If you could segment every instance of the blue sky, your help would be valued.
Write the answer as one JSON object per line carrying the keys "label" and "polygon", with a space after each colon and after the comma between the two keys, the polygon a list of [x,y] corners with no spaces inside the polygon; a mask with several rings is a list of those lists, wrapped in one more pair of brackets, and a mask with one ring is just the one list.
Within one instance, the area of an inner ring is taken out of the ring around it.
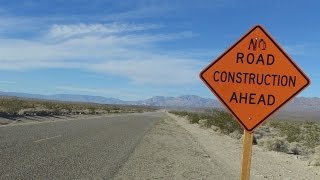
{"label": "blue sky", "polygon": [[16,1],[0,1],[0,91],[8,91],[45,94],[56,94],[60,93],[98,95],[129,100],[145,99],[156,95],[175,96],[190,94],[214,98],[212,94],[198,78],[199,72],[208,64],[252,27],[256,24],[260,24],[264,26],[302,69],[308,74],[312,82],[311,86],[299,96],[320,97],[320,71],[319,67],[320,49],[320,4],[316,1],[237,1],[233,0],[181,1],[170,0],[102,1],[95,0],[85,1],[80,0]]}

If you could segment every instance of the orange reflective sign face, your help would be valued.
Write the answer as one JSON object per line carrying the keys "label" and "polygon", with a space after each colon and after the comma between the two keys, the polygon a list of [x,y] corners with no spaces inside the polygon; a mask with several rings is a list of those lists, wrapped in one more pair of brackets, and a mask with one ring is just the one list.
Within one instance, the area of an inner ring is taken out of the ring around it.
{"label": "orange reflective sign face", "polygon": [[263,122],[278,109],[304,89],[310,82],[308,78],[302,71],[261,26],[255,26],[237,42],[201,72],[200,77],[218,98],[229,110],[237,120],[247,131],[251,132]]}

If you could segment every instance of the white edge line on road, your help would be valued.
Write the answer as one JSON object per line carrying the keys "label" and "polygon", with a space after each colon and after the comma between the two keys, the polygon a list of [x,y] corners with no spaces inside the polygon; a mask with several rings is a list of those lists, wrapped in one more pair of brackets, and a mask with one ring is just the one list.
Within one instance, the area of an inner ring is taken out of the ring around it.
{"label": "white edge line on road", "polygon": [[32,142],[34,142],[35,143],[47,140],[55,138],[62,137],[62,135],[58,135],[56,136],[50,137],[42,139],[40,139]]}

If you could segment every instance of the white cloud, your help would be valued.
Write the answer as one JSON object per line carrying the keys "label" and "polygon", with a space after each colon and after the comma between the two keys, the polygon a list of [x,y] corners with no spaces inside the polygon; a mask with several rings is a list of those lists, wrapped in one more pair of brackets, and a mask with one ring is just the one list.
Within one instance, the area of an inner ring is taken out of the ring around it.
{"label": "white cloud", "polygon": [[289,55],[304,55],[306,51],[306,49],[305,45],[303,45],[299,44],[301,45],[294,45],[284,46],[284,48],[287,52]]}
{"label": "white cloud", "polygon": [[75,92],[81,92],[93,94],[107,94],[114,93],[114,90],[108,89],[104,89],[88,88],[81,87],[65,86],[57,86],[55,89],[59,90]]}
{"label": "white cloud", "polygon": [[302,43],[298,44],[288,45],[284,46],[284,48],[289,55],[298,56],[319,57],[317,56],[319,56],[319,52],[318,54],[320,48],[318,43]]}
{"label": "white cloud", "polygon": [[105,35],[118,33],[135,31],[139,31],[158,28],[160,27],[159,25],[147,24],[131,24],[115,22],[116,23],[102,24],[86,24],[82,23],[78,24],[74,24],[60,25],[56,24],[51,27],[48,33],[48,36],[52,38],[68,38],[74,36],[81,36],[90,34],[101,35]]}
{"label": "white cloud", "polygon": [[[130,80],[134,83],[160,85],[190,84],[197,81],[197,74],[203,64],[195,57],[182,52],[162,52],[156,48],[158,41],[170,41],[182,38],[189,38],[195,35],[191,32],[182,32],[167,34],[154,33],[156,34],[136,32],[146,29],[155,28],[157,25],[149,25],[111,23],[112,24],[89,24],[67,25],[54,25],[43,38],[41,37],[36,40],[6,39],[1,39],[0,50],[0,69],[5,70],[23,70],[45,68],[75,68],[102,73],[116,75],[124,77]],[[56,42],[55,39],[63,39]]]}
{"label": "white cloud", "polygon": [[120,76],[126,77],[133,81],[134,83],[141,84],[166,85],[172,85],[191,84],[197,82],[198,74],[200,70],[201,63],[194,60],[186,59],[178,59],[174,57],[158,56],[154,56],[150,55],[147,59],[137,60],[139,59],[133,59],[122,61],[109,61],[98,64],[91,65],[92,70],[104,73],[109,73]]}
{"label": "white cloud", "polygon": [[180,1],[182,0],[172,0],[168,1],[162,0],[153,0],[149,1],[143,0],[134,0],[136,1],[128,2],[126,1],[128,7],[132,7],[131,10],[119,13],[111,14],[104,16],[106,20],[113,20],[136,19],[142,19],[150,17],[175,17],[184,16],[190,12],[195,9],[206,9],[215,10],[213,9],[218,8],[225,7],[223,8],[237,7],[238,3],[234,1],[226,0],[200,0],[196,1],[188,0]]}

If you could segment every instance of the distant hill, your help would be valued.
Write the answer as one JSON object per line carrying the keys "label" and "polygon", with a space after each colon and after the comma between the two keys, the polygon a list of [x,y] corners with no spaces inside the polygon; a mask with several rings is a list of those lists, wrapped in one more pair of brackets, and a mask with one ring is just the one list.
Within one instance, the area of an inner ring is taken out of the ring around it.
{"label": "distant hill", "polygon": [[198,96],[192,95],[185,95],[183,96],[176,97],[172,97],[156,96],[142,101],[138,101],[137,103],[146,105],[168,107],[215,107],[221,107],[221,105],[219,101],[214,99],[204,98]]}
{"label": "distant hill", "polygon": [[[187,95],[175,97],[155,96],[151,98],[145,100],[133,101],[127,101],[114,98],[108,98],[100,96],[81,95],[65,94],[48,95],[30,94],[26,93],[4,92],[0,92],[0,96],[10,96],[28,98],[38,99],[55,100],[62,101],[83,102],[87,102],[105,104],[113,104],[136,105],[145,105],[167,107],[193,108],[214,107],[218,108],[222,107],[221,103],[217,99],[204,98],[199,96],[193,95]],[[290,103],[287,104],[283,110],[290,111],[320,111],[320,98],[315,97],[311,98],[302,97],[298,97],[293,99]]]}
{"label": "distant hill", "polygon": [[319,111],[320,113],[320,98],[316,97],[307,98],[305,97],[298,97],[296,98],[295,98],[286,105],[285,110],[292,111]]}
{"label": "distant hill", "polygon": [[[149,99],[143,101],[139,101],[139,103],[144,103],[145,105],[175,107],[184,107],[189,108],[196,107],[194,108],[208,107],[212,107],[221,108],[222,104],[217,100],[216,99],[204,98],[198,96],[192,95],[187,95],[183,96],[175,97],[170,97],[156,96]],[[286,105],[282,110],[289,111],[319,111],[320,113],[320,98],[315,97],[311,98],[302,97],[298,97],[296,98],[295,98]]]}

